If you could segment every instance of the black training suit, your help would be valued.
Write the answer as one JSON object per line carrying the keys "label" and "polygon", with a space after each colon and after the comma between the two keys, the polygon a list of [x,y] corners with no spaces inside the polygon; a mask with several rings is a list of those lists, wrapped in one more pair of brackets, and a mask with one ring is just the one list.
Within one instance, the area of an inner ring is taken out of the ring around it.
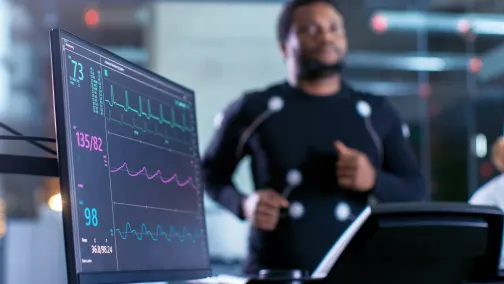
{"label": "black training suit", "polygon": [[[272,189],[282,192],[288,184],[286,177],[290,170],[297,170],[302,178],[301,184],[293,189],[288,198],[291,205],[296,203],[296,213],[281,219],[275,231],[267,232],[252,228],[249,243],[249,256],[245,265],[245,273],[252,274],[263,268],[313,270],[345,229],[367,204],[368,193],[358,193],[340,189],[336,181],[335,166],[337,154],[333,146],[334,140],[340,140],[347,146],[364,152],[377,169],[376,187],[371,192],[379,202],[423,201],[426,197],[426,187],[413,153],[403,135],[402,124],[395,111],[384,98],[359,92],[344,83],[340,92],[331,96],[314,96],[306,94],[284,82],[260,91],[245,94],[230,105],[223,114],[223,120],[203,158],[202,169],[207,191],[212,198],[242,219],[241,202],[244,197],[231,180],[238,162],[245,156],[251,156],[252,172],[256,189]],[[372,112],[367,122],[357,106],[363,103]],[[350,214],[345,214],[345,208],[350,208]]]}

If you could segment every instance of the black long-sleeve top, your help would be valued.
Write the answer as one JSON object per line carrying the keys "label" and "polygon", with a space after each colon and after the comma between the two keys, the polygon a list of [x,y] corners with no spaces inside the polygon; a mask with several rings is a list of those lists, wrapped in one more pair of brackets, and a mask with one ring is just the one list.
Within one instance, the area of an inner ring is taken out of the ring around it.
{"label": "black long-sleeve top", "polygon": [[[288,197],[292,207],[296,203],[296,214],[281,219],[276,229],[268,232],[252,228],[249,240],[249,256],[245,265],[245,272],[251,274],[263,268],[314,270],[331,246],[352,221],[365,207],[370,193],[380,202],[423,201],[426,197],[426,187],[413,153],[403,134],[402,124],[395,111],[385,98],[359,92],[344,83],[339,93],[331,96],[312,96],[292,87],[286,82],[262,90],[245,94],[229,105],[223,114],[223,119],[202,159],[203,176],[208,195],[243,220],[241,205],[245,196],[239,192],[232,179],[236,166],[244,156],[250,156],[255,189],[273,189],[281,193],[288,185],[286,177],[290,170],[296,170],[301,173],[302,181]],[[333,145],[334,140],[340,140],[347,146],[358,150],[366,154],[377,170],[375,187],[368,193],[357,193],[339,188],[336,177],[336,165],[337,153]],[[371,107],[370,127],[357,109],[357,103],[364,101]],[[379,138],[378,144],[372,137],[374,131]],[[350,208],[350,215],[343,212],[345,208]],[[271,112],[272,104],[277,106]]]}

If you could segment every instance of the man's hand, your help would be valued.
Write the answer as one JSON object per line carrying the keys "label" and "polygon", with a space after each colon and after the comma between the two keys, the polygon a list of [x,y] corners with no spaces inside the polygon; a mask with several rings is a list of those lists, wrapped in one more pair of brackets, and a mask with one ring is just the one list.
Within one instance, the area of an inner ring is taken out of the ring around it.
{"label": "man's hand", "polygon": [[361,192],[366,192],[372,189],[375,185],[376,171],[365,154],[355,149],[349,148],[340,141],[334,141],[334,148],[338,151],[339,155],[336,165],[336,169],[338,182],[341,187],[355,190]]}
{"label": "man's hand", "polygon": [[289,206],[289,202],[276,191],[269,189],[262,189],[264,190],[259,190],[247,197],[242,203],[244,216],[249,220],[254,227],[264,230],[273,230],[276,228],[279,218],[281,208],[286,208]]}

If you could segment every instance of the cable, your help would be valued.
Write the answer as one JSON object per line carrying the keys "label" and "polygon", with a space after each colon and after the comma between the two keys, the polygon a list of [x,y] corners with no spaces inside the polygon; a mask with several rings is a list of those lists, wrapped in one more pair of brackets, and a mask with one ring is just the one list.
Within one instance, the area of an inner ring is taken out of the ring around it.
{"label": "cable", "polygon": [[[365,125],[366,129],[372,140],[376,148],[378,157],[378,168],[383,166],[384,159],[383,144],[372,122],[371,118],[372,110],[370,104],[363,100],[358,100],[356,104],[356,108],[357,112],[364,120]],[[373,205],[378,204],[379,202],[378,198],[372,193],[368,195],[368,204]]]}
{"label": "cable", "polygon": [[375,147],[377,151],[378,159],[378,166],[383,166],[383,147],[382,142],[378,134],[375,129],[371,119],[372,110],[370,104],[363,100],[358,100],[356,104],[356,108],[357,112],[364,120],[366,130],[370,136]]}
{"label": "cable", "polygon": [[383,147],[382,142],[374,127],[370,118],[365,118],[365,124],[366,128],[374,143],[377,150],[379,167],[380,166],[382,166],[384,157],[383,156]]}
{"label": "cable", "polygon": [[[36,141],[30,140],[25,140],[29,143],[51,154],[56,155],[57,155],[57,152],[46,146]],[[18,136],[23,137],[25,136],[21,133],[1,122],[0,123],[0,128],[2,128],[7,131]],[[26,139],[22,139],[20,140],[24,140]]]}
{"label": "cable", "polygon": [[0,140],[17,140],[21,141],[21,140],[25,141],[29,141],[46,142],[54,143],[57,141],[53,138],[44,137],[28,136],[18,136],[4,135],[0,135]]}
{"label": "cable", "polygon": [[241,135],[236,149],[235,155],[237,159],[241,158],[245,146],[248,140],[252,135],[257,128],[273,114],[280,111],[284,107],[284,102],[282,98],[277,96],[273,96],[268,100],[267,109],[257,116],[252,122],[244,131]]}

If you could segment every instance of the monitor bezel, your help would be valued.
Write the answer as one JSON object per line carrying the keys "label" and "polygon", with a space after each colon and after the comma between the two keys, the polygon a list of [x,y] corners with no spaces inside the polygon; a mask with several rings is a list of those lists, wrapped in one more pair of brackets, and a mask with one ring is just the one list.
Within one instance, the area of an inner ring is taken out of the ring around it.
{"label": "monitor bezel", "polygon": [[[137,68],[149,75],[165,83],[174,85],[182,89],[194,97],[194,91],[178,84],[114,54],[65,30],[57,28],[50,31],[50,48],[52,76],[54,111],[54,121],[55,125],[58,156],[58,172],[60,180],[62,207],[63,231],[64,235],[66,259],[68,284],[91,284],[128,283],[154,281],[171,281],[195,279],[199,279],[211,276],[212,274],[209,261],[207,269],[173,270],[133,271],[89,272],[77,273],[77,268],[73,227],[73,220],[71,200],[71,193],[67,145],[66,136],[67,138],[66,119],[64,85],[61,52],[61,40],[62,36],[73,38],[87,45],[91,46],[100,52],[111,57],[115,58],[127,63],[133,68]],[[206,223],[206,217],[203,213],[204,223],[204,235],[207,240]],[[197,147],[199,148],[199,139],[196,138]],[[196,120],[196,107],[194,103],[195,118]],[[198,131],[196,124],[194,129]],[[208,252],[208,240],[206,244]]]}

